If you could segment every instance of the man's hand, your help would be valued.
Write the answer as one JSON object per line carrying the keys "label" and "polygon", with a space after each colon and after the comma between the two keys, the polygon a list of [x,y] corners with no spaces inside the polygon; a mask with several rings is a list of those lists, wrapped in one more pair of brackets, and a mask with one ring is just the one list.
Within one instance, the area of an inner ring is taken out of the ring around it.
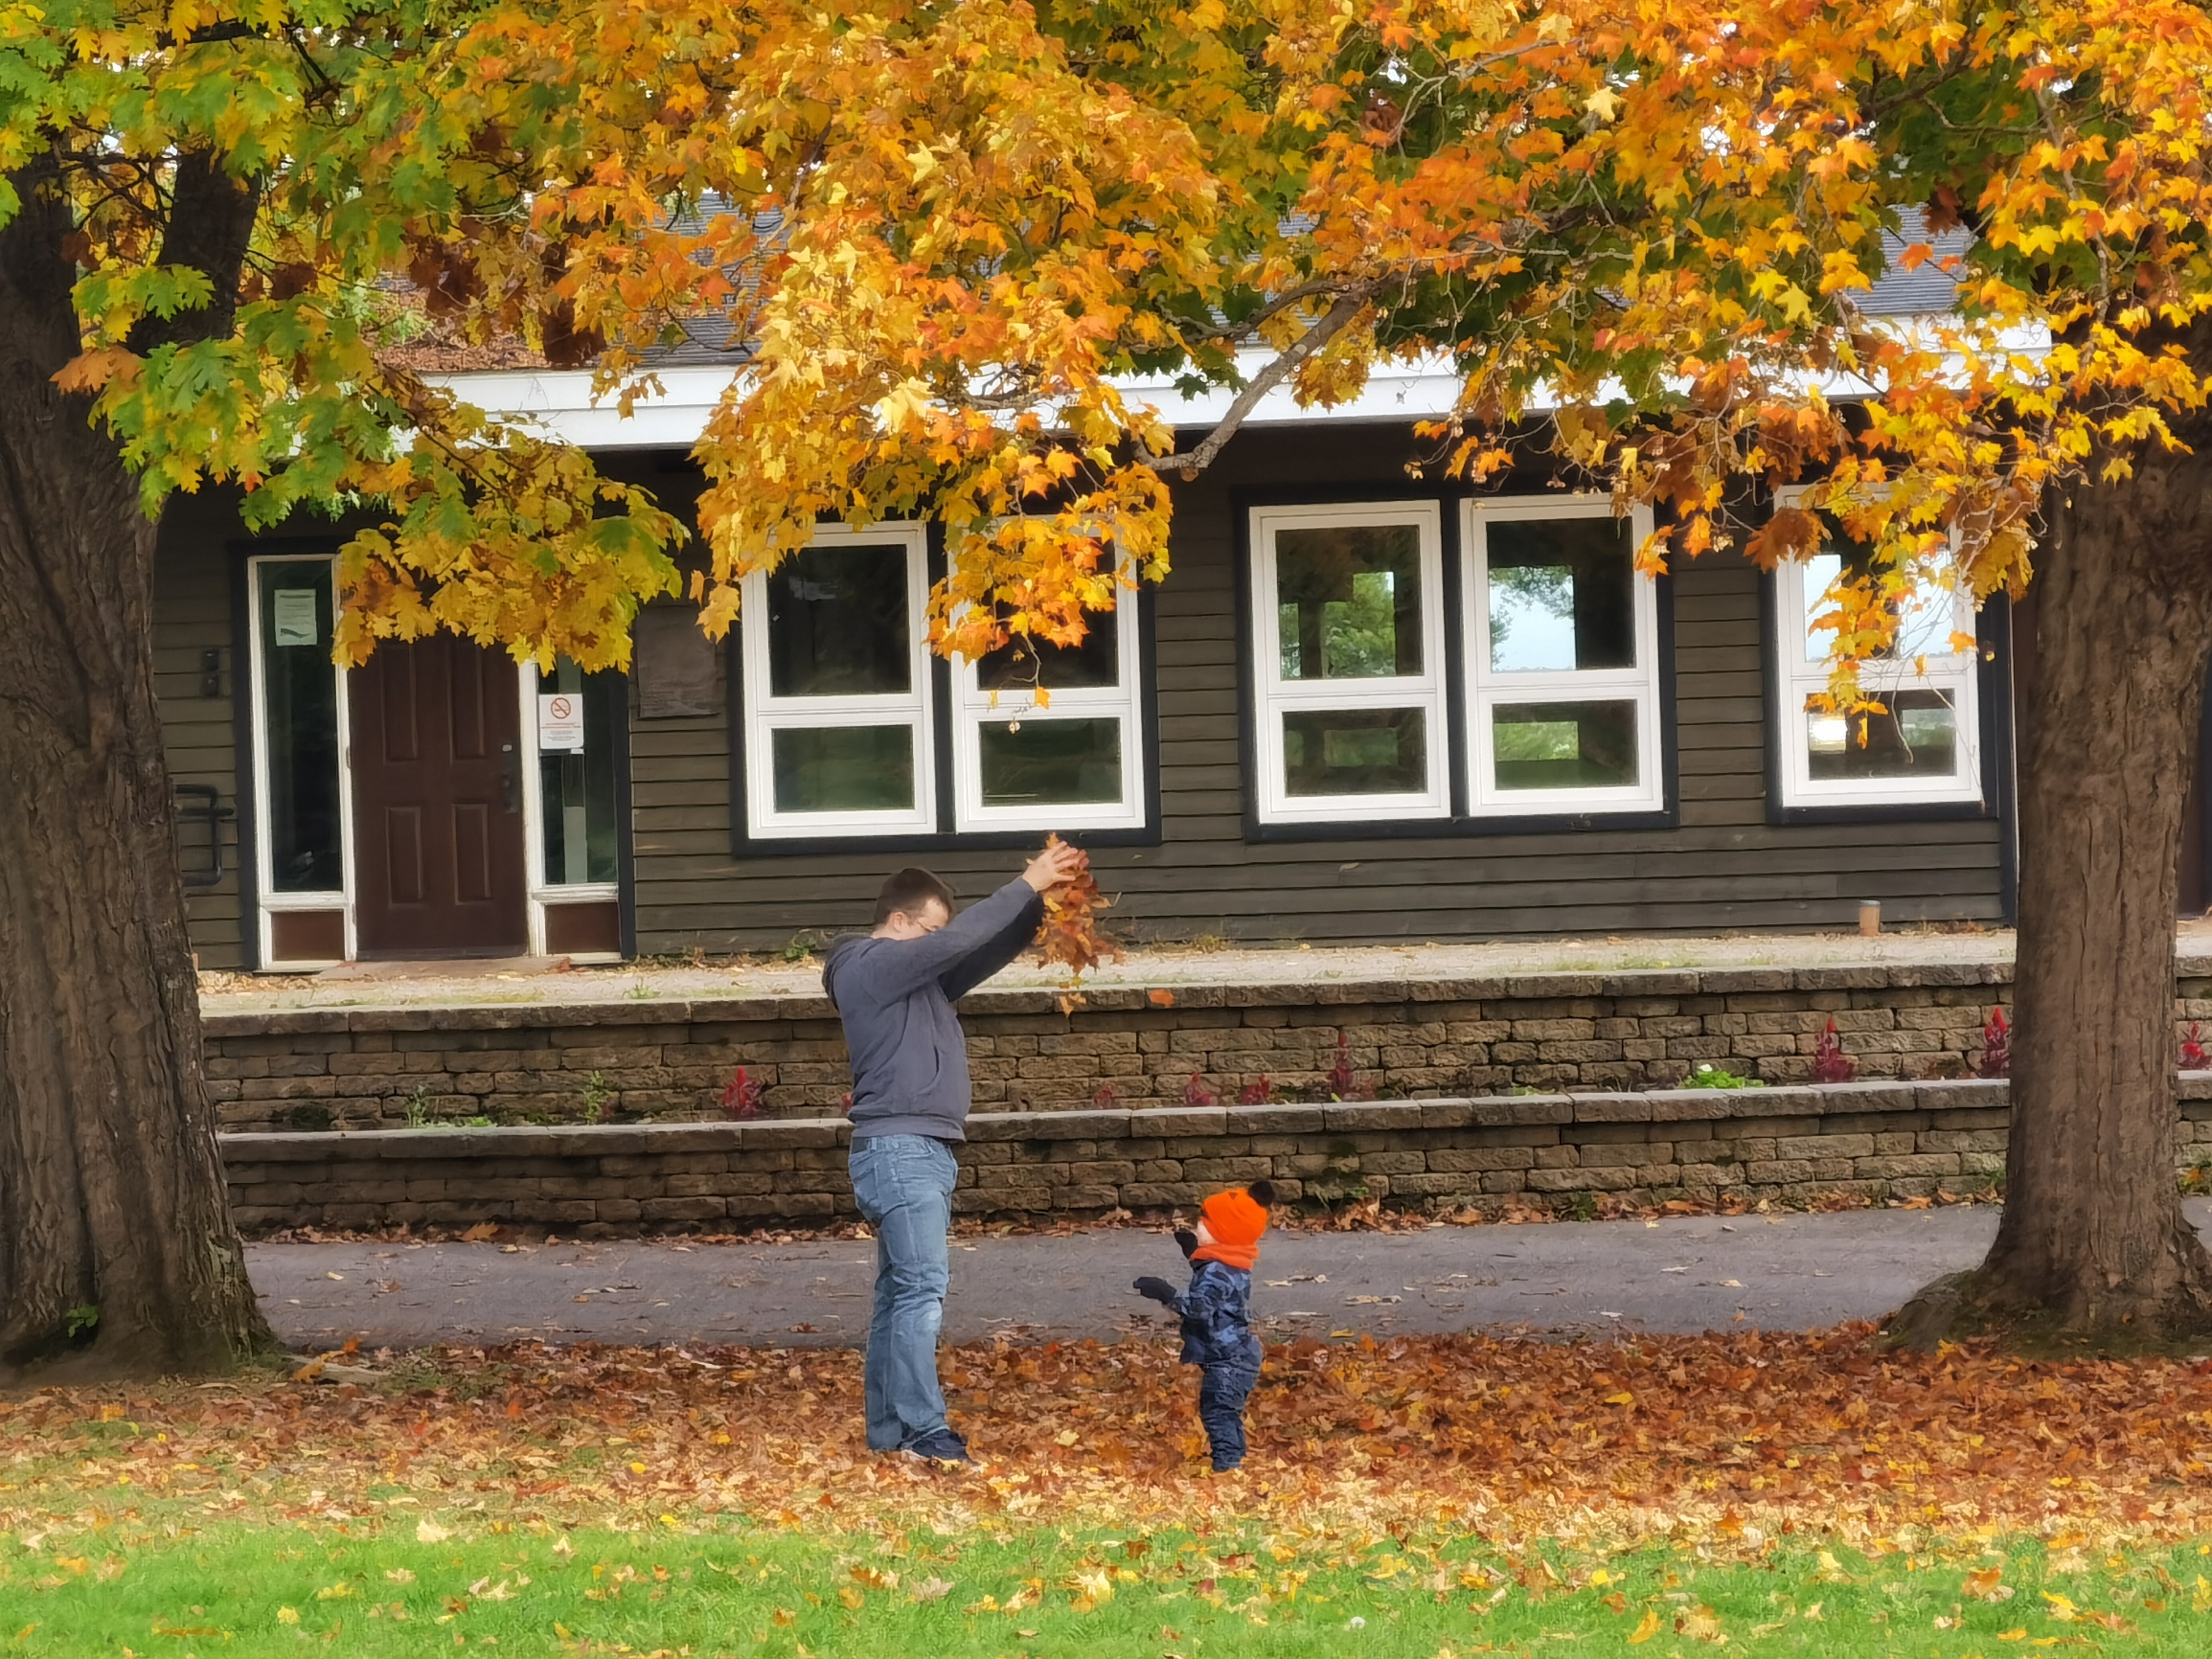
{"label": "man's hand", "polygon": [[1173,1286],[1162,1279],[1148,1276],[1134,1280],[1133,1288],[1144,1296],[1172,1307],[1176,1294]]}
{"label": "man's hand", "polygon": [[1022,872],[1021,879],[1040,894],[1070,880],[1082,867],[1083,855],[1077,848],[1056,841],[1036,856]]}

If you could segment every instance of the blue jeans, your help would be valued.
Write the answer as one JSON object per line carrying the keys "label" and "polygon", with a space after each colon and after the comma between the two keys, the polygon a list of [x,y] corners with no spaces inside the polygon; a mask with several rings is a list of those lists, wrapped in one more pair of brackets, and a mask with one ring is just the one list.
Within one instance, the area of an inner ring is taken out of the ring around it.
{"label": "blue jeans", "polygon": [[948,1233],[957,1166],[950,1145],[926,1136],[894,1135],[855,1140],[848,1164],[859,1209],[876,1233],[879,1252],[874,1308],[865,1359],[866,1443],[873,1451],[895,1451],[947,1427],[936,1354],[948,1275]]}

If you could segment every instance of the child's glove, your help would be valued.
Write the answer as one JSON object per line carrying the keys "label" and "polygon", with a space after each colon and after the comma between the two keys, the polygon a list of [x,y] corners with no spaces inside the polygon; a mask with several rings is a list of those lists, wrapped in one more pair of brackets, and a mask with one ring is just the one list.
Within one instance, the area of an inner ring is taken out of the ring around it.
{"label": "child's glove", "polygon": [[1192,1257],[1198,1243],[1197,1234],[1189,1229],[1176,1229],[1172,1236],[1187,1261]]}
{"label": "child's glove", "polygon": [[1133,1288],[1142,1295],[1164,1305],[1172,1307],[1177,1294],[1169,1283],[1159,1278],[1148,1276],[1134,1280]]}

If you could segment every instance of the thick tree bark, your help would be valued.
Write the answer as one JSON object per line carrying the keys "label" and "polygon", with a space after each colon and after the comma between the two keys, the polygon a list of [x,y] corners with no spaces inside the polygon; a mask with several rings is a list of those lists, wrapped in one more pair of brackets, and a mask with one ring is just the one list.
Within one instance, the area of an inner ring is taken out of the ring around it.
{"label": "thick tree bark", "polygon": [[2070,1333],[2184,1333],[2212,1325],[2212,1260],[2182,1215],[2177,1181],[2175,948],[2178,853],[2212,637],[2212,457],[2201,452],[2207,433],[2190,432],[2200,453],[2136,455],[2134,476],[2117,484],[2078,483],[2056,503],[2037,587],[2036,677],[2021,710],[2019,929],[2011,1075],[2013,1106],[2004,1222],[1979,1278],[1990,1308],[2038,1318]]}
{"label": "thick tree bark", "polygon": [[268,1343],[228,1210],[203,1074],[199,1017],[171,836],[171,807],[152,679],[151,585],[154,527],[138,509],[136,486],[112,441],[87,423],[87,400],[57,392],[51,376],[79,351],[64,239],[71,222],[50,161],[14,175],[25,208],[0,234],[0,1373],[58,1358],[83,1369],[147,1372],[220,1366]]}

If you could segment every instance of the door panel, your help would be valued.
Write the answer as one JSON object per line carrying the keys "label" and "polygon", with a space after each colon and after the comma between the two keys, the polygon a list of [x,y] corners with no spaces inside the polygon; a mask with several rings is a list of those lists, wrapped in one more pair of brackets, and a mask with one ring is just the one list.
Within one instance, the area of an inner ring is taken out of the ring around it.
{"label": "door panel", "polygon": [[519,703],[515,670],[506,656],[449,636],[442,635],[405,645],[387,643],[351,679],[353,784],[360,836],[356,926],[360,955],[413,957],[520,953],[526,946],[526,883],[519,762]]}

